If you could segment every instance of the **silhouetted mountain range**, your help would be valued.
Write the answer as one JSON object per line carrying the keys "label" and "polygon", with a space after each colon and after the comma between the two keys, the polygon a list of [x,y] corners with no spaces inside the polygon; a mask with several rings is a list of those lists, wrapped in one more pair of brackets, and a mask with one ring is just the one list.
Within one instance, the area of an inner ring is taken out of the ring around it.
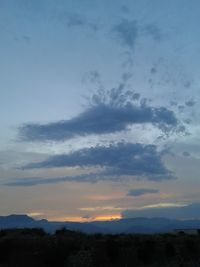
{"label": "silhouetted mountain range", "polygon": [[123,219],[107,221],[99,221],[79,223],[80,222],[50,222],[44,219],[40,220],[36,220],[26,215],[11,215],[7,216],[0,216],[0,229],[23,228],[42,228],[46,231],[51,233],[61,228],[65,227],[66,229],[84,232],[87,233],[113,233],[111,234],[120,233],[163,233],[172,231],[175,229],[180,229],[200,228],[200,220],[178,220],[163,218],[139,218]]}

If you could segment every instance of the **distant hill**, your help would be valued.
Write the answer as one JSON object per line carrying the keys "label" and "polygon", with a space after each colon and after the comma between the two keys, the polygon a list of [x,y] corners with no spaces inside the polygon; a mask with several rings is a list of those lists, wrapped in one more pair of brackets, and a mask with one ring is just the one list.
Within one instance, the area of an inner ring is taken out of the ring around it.
{"label": "distant hill", "polygon": [[81,223],[75,222],[50,222],[47,220],[36,220],[26,215],[11,215],[7,216],[0,216],[0,229],[23,228],[43,228],[47,232],[52,233],[59,229],[64,227],[69,230],[80,231],[86,233],[109,233],[113,234],[122,233],[143,233],[147,234],[160,233],[164,233],[172,231],[175,229],[181,229],[200,228],[200,220],[178,220],[163,218],[138,218],[124,219],[105,221],[98,221]]}

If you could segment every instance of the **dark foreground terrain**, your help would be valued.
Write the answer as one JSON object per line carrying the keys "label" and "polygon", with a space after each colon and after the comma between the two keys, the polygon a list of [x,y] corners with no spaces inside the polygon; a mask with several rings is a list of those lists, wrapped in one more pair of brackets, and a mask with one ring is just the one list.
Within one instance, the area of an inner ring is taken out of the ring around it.
{"label": "dark foreground terrain", "polygon": [[175,235],[171,234],[153,235],[127,235],[123,234],[115,235],[106,235],[100,234],[88,235],[63,229],[57,231],[54,235],[47,234],[41,229],[15,229],[11,230],[0,230],[0,266],[5,267],[9,266],[16,267],[30,266],[63,267],[61,266],[80,267],[92,266],[96,267],[119,266],[125,267],[156,266],[162,267],[169,266],[173,267],[176,266],[182,267],[187,266],[195,267],[200,266],[200,235],[194,235],[181,234]]}

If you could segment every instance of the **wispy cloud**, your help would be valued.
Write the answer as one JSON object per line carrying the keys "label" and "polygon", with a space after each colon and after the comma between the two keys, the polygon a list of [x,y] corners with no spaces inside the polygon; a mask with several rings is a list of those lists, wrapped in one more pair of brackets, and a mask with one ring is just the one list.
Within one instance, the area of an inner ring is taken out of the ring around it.
{"label": "wispy cloud", "polygon": [[67,22],[67,26],[71,28],[72,27],[86,27],[84,28],[89,29],[93,31],[97,31],[98,29],[98,24],[93,22],[91,22],[86,18],[80,14],[73,13],[75,14],[68,14],[66,17]]}
{"label": "wispy cloud", "polygon": [[127,195],[129,196],[133,196],[136,197],[141,196],[147,194],[152,194],[159,193],[159,190],[155,189],[139,188],[135,189],[130,189]]}
{"label": "wispy cloud", "polygon": [[55,13],[51,16],[54,20],[61,22],[63,26],[65,26],[70,29],[75,28],[90,30],[96,32],[99,28],[98,23],[92,21],[81,13],[77,13],[69,12],[65,9],[63,10],[57,10],[57,12],[53,12]]}
{"label": "wispy cloud", "polygon": [[112,29],[112,31],[117,41],[118,39],[119,44],[124,45],[128,48],[132,50],[135,47],[138,35],[138,30],[137,21],[133,20],[124,19],[119,23],[115,25]]}
{"label": "wispy cloud", "polygon": [[5,186],[18,187],[26,187],[39,185],[52,184],[56,184],[66,182],[89,182],[93,183],[98,181],[98,174],[96,173],[90,173],[88,174],[83,174],[74,176],[56,177],[52,178],[36,177],[18,178],[3,182],[1,184]]}
{"label": "wispy cloud", "polygon": [[162,40],[163,36],[163,34],[158,26],[154,24],[139,25],[140,23],[136,20],[130,19],[126,18],[128,19],[123,19],[114,25],[112,29],[112,34],[117,42],[125,48],[129,50],[131,52],[133,52],[138,40],[141,36],[149,36],[153,38],[153,40],[158,42]]}
{"label": "wispy cloud", "polygon": [[66,16],[67,22],[67,26],[69,27],[84,26],[87,24],[87,21],[82,15],[78,14],[67,14]]}
{"label": "wispy cloud", "polygon": [[144,26],[144,33],[150,36],[156,41],[161,41],[163,36],[161,30],[154,24],[148,24]]}

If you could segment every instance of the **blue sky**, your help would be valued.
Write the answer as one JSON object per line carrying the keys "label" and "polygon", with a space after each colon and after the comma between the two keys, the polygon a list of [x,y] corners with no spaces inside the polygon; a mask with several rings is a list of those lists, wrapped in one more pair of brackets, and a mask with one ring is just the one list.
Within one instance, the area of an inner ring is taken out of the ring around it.
{"label": "blue sky", "polygon": [[[195,209],[200,201],[198,194],[199,182],[200,139],[199,64],[200,34],[198,30],[200,2],[196,0],[171,0],[167,2],[163,0],[105,1],[78,0],[74,1],[32,0],[2,0],[0,4],[0,32],[1,36],[0,49],[0,92],[1,122],[0,145],[0,199],[1,203],[0,214],[25,213],[49,219],[78,220],[127,217],[136,214],[140,209],[148,215],[156,214],[153,209],[159,210],[184,207]],[[182,212],[177,212],[178,218]]]}

